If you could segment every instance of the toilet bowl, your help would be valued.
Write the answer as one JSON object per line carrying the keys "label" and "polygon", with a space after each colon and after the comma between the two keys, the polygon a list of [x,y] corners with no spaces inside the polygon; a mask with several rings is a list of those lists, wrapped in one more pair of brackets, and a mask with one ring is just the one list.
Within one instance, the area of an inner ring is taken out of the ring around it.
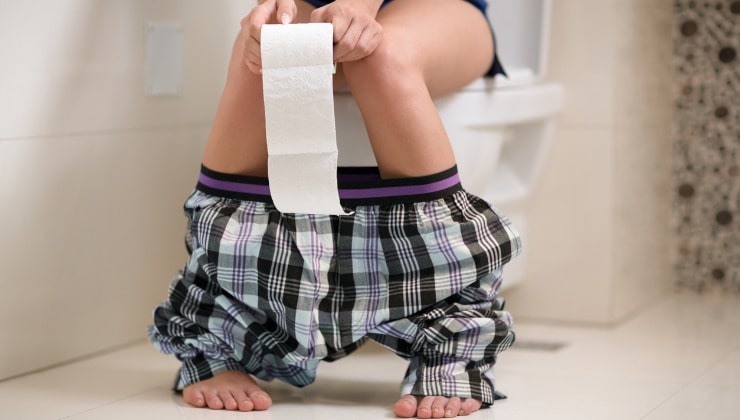
{"label": "toilet bowl", "polygon": [[[555,130],[555,117],[562,107],[564,92],[559,84],[542,82],[548,50],[548,33],[550,17],[550,0],[495,0],[489,7],[489,15],[496,32],[498,53],[509,77],[480,78],[458,92],[435,101],[452,143],[463,187],[470,192],[483,198],[510,218],[522,236],[525,252],[506,266],[504,288],[515,286],[524,280],[526,273],[527,219],[526,214],[528,202],[546,156]],[[349,92],[336,92],[335,97],[335,108],[340,166],[375,166],[376,164],[358,107]]]}

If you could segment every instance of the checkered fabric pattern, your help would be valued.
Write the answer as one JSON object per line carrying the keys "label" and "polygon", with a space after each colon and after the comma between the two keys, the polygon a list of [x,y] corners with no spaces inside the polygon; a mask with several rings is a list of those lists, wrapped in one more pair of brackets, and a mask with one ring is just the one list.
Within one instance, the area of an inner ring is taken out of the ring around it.
{"label": "checkered fabric pattern", "polygon": [[313,382],[319,361],[343,358],[371,338],[411,361],[402,386],[402,394],[470,397],[492,405],[495,395],[490,370],[498,354],[513,343],[512,319],[497,294],[502,278],[502,266],[520,251],[520,239],[507,220],[481,199],[460,190],[439,199],[420,202],[357,206],[351,216],[281,214],[270,203],[221,197],[199,191],[193,192],[185,207],[189,223],[187,240],[190,257],[186,266],[172,282],[168,299],[154,310],[154,324],[149,330],[150,339],[161,352],[176,355],[182,362],[178,390],[226,370],[241,370],[264,380],[277,378],[301,387]]}

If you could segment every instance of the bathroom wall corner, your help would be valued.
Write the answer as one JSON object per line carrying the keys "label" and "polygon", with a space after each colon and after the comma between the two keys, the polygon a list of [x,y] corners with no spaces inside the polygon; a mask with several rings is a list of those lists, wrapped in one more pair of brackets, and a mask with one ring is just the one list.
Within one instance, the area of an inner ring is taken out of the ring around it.
{"label": "bathroom wall corner", "polygon": [[628,318],[641,308],[658,300],[670,290],[671,265],[670,252],[672,242],[670,233],[672,138],[671,132],[673,117],[672,99],[674,86],[672,59],[672,33],[673,17],[671,0],[631,0],[615,2],[617,15],[622,16],[625,24],[620,26],[615,52],[621,65],[616,69],[613,84],[615,91],[613,108],[615,112],[613,134],[614,184],[610,187],[614,195],[614,267],[611,298],[612,318],[617,321]]}
{"label": "bathroom wall corner", "polygon": [[559,120],[555,139],[530,205],[529,239],[524,252],[529,252],[525,281],[504,293],[515,316],[526,319],[608,325],[620,322],[644,307],[662,298],[671,288],[671,245],[673,240],[669,225],[671,210],[671,163],[672,79],[671,38],[673,21],[671,0],[596,0],[587,2],[565,0],[553,2],[552,39],[548,81],[562,84],[567,96],[566,107]]}

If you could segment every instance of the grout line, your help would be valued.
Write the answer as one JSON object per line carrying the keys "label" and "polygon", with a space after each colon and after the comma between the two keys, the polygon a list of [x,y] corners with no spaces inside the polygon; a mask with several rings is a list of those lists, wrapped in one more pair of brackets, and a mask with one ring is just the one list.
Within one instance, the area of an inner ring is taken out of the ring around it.
{"label": "grout line", "polygon": [[99,409],[103,407],[133,398],[150,392],[162,388],[160,387],[153,387],[143,391],[123,397],[106,402],[96,406],[85,409],[84,410],[57,418],[59,420],[69,419],[79,415]]}
{"label": "grout line", "polygon": [[614,321],[614,327],[618,327],[630,322],[649,313],[650,312],[656,310],[658,306],[666,305],[670,304],[670,302],[678,297],[678,295],[674,289],[668,289],[658,294],[650,301],[638,306],[629,313],[621,317]]}
{"label": "grout line", "polygon": [[720,364],[734,352],[734,349],[728,349],[724,354],[716,359],[714,363],[709,366],[701,373],[696,376],[693,380],[688,382],[678,390],[667,397],[644,416],[639,419],[641,420],[645,420],[653,413],[673,399],[678,395],[686,390],[691,386],[695,384],[708,375],[710,371]]}
{"label": "grout line", "polygon": [[640,417],[640,420],[644,420],[648,418],[651,414],[655,412],[660,408],[665,405],[671,400],[684,391],[692,384],[689,382],[684,385],[667,397],[656,406],[645,414],[644,416]]}
{"label": "grout line", "polygon": [[146,339],[138,339],[138,340],[122,344],[90,353],[60,362],[49,365],[33,370],[5,378],[0,379],[0,384],[14,380],[46,372],[51,370],[70,365],[86,360],[95,358],[122,350],[127,349],[146,343]]}

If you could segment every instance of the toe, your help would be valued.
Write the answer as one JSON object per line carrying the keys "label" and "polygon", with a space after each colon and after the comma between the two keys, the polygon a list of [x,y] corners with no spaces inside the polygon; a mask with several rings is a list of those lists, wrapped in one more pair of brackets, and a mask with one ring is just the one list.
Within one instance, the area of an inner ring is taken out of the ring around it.
{"label": "toe", "polygon": [[241,391],[232,391],[232,395],[236,401],[239,411],[246,412],[254,410],[254,404],[246,394],[245,392]]}
{"label": "toe", "polygon": [[417,411],[417,418],[427,419],[432,417],[432,405],[436,397],[430,396],[425,396],[419,401]]}
{"label": "toe", "polygon": [[394,406],[393,410],[395,414],[399,417],[406,418],[414,417],[416,415],[417,403],[417,398],[411,395],[404,395]]}
{"label": "toe", "polygon": [[218,395],[222,402],[225,409],[228,410],[233,411],[237,409],[238,405],[235,399],[232,395],[230,391],[226,390],[222,390]]}
{"label": "toe", "polygon": [[479,410],[481,406],[481,402],[473,399],[469,398],[462,401],[461,412],[463,415],[467,415]]}
{"label": "toe", "polygon": [[227,371],[218,374],[211,378],[187,387],[183,391],[183,396],[186,402],[197,407],[206,407],[216,410],[226,409],[232,411],[241,411],[264,410],[271,406],[272,401],[268,394],[264,392],[248,374],[236,371]]}
{"label": "toe", "polygon": [[205,396],[203,395],[202,391],[193,388],[189,386],[183,390],[183,398],[185,402],[195,407],[202,408],[206,406]]}
{"label": "toe", "polygon": [[224,408],[223,402],[216,391],[205,391],[204,394],[207,406],[211,409],[219,410]]}
{"label": "toe", "polygon": [[254,406],[254,409],[259,411],[268,409],[272,405],[272,401],[270,396],[265,392],[260,390],[249,394],[249,398],[252,402]]}
{"label": "toe", "polygon": [[445,406],[447,405],[448,397],[438,396],[433,399],[431,408],[431,412],[432,418],[443,418],[445,411]]}
{"label": "toe", "polygon": [[451,397],[447,403],[445,409],[444,418],[452,418],[458,416],[460,412],[461,406],[461,399],[458,397]]}
{"label": "toe", "polygon": [[251,402],[254,410],[260,411],[268,409],[272,404],[272,400],[270,396],[260,388],[258,384],[250,376],[245,376],[246,381],[242,385],[242,390],[247,397]]}

